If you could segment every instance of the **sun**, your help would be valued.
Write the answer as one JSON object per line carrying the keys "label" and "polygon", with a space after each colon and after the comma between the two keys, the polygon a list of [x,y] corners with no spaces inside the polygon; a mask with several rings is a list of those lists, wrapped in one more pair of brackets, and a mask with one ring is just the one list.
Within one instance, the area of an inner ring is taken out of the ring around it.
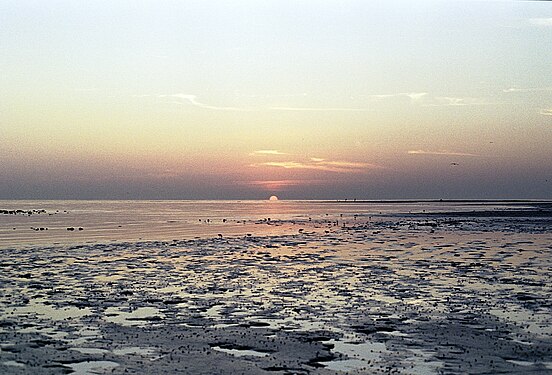
{"label": "sun", "polygon": [[280,199],[275,195],[271,195],[273,196],[270,196],[269,200],[272,201],[277,201]]}

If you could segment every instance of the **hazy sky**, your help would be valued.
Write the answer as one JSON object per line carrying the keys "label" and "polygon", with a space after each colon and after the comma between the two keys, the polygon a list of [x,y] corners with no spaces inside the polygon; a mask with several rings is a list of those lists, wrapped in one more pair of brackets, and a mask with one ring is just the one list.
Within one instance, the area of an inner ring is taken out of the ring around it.
{"label": "hazy sky", "polygon": [[387,1],[286,1],[52,1],[0,0],[0,198],[101,198],[264,199],[273,194],[286,199],[385,198],[552,198],[552,1]]}

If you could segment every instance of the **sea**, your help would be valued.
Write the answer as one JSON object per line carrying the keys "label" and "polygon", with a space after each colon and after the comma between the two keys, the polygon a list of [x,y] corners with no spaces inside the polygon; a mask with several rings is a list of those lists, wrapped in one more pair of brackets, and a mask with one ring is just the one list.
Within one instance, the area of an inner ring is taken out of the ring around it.
{"label": "sea", "polygon": [[255,374],[376,374],[395,373],[411,375],[456,374],[552,374],[552,203],[548,201],[350,201],[128,201],[33,201],[0,201],[0,374],[116,373]]}
{"label": "sea", "polygon": [[295,224],[305,221],[330,222],[339,226],[358,220],[381,220],[382,218],[436,213],[456,213],[485,212],[490,210],[525,209],[531,209],[535,201],[444,201],[440,200],[366,201],[342,200],[338,201],[288,200],[271,201],[266,200],[46,200],[0,200],[0,248],[25,246],[115,242],[120,241],[142,241],[184,239],[252,234],[259,235],[270,235],[289,234],[298,230]]}

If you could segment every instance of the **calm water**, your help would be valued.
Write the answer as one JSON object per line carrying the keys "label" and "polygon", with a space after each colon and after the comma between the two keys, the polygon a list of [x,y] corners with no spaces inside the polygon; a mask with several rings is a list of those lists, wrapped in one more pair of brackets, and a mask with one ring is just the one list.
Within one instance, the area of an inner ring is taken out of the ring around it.
{"label": "calm water", "polygon": [[[160,240],[183,239],[222,235],[236,235],[250,233],[265,235],[287,233],[298,230],[289,222],[305,220],[353,220],[355,215],[367,220],[371,216],[375,218],[404,213],[469,210],[484,210],[504,207],[504,202],[467,203],[451,202],[424,202],[392,203],[370,202],[366,203],[307,201],[126,201],[0,201],[0,210],[43,210],[47,212],[38,214],[0,215],[0,248],[23,246],[119,241]],[[268,218],[274,223],[281,220],[277,225],[259,225],[259,221]],[[76,228],[72,232],[66,228]]]}

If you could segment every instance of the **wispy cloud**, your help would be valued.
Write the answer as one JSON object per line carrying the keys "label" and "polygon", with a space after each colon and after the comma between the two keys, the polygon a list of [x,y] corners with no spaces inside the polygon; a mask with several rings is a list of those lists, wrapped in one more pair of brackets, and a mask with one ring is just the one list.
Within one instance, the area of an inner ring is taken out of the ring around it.
{"label": "wispy cloud", "polygon": [[402,98],[400,97],[408,98],[414,101],[415,101],[419,100],[428,95],[428,93],[424,92],[411,92],[409,93],[405,93],[383,94],[376,94],[368,95],[368,98],[377,99]]}
{"label": "wispy cloud", "polygon": [[431,155],[452,156],[466,156],[475,157],[480,155],[470,153],[458,152],[451,151],[445,150],[432,151],[426,150],[411,150],[407,152],[408,154],[417,155]]}
{"label": "wispy cloud", "polygon": [[268,109],[272,110],[281,111],[313,111],[330,112],[334,111],[355,112],[361,112],[372,111],[368,108],[356,108],[334,107],[269,107]]}
{"label": "wispy cloud", "polygon": [[442,96],[433,96],[426,92],[400,92],[402,93],[382,94],[378,94],[366,95],[370,99],[381,101],[379,100],[408,99],[411,104],[423,106],[463,106],[486,105],[496,104],[489,102],[486,98],[466,97]]}
{"label": "wispy cloud", "polygon": [[552,27],[552,18],[530,18],[529,20],[530,24],[534,25],[535,26]]}
{"label": "wispy cloud", "polygon": [[250,111],[250,109],[238,107],[224,106],[215,106],[206,104],[197,100],[197,96],[192,94],[176,93],[178,94],[159,95],[156,97],[163,98],[168,98],[177,99],[179,104],[187,103],[197,107],[213,110],[232,111]]}
{"label": "wispy cloud", "polygon": [[286,187],[302,185],[308,184],[311,182],[307,180],[257,180],[253,181],[248,181],[243,184],[248,185],[259,186],[267,190],[271,190],[276,191],[280,190]]}
{"label": "wispy cloud", "polygon": [[287,169],[310,169],[308,165],[300,162],[290,161],[285,161],[283,162],[265,162],[257,164],[254,164],[254,166],[262,165],[264,166],[279,167]]}
{"label": "wispy cloud", "polygon": [[[241,107],[233,106],[223,106],[208,104],[198,99],[198,96],[194,94],[176,93],[174,94],[144,95],[131,95],[136,98],[152,97],[168,99],[172,99],[171,103],[183,105],[189,105],[204,109],[222,111],[287,111],[310,112],[370,112],[375,109],[361,105],[357,107],[321,107],[299,106],[245,106]],[[375,101],[402,98],[404,104],[405,99],[415,105],[424,106],[461,106],[490,105],[494,104],[483,98],[442,96],[432,96],[425,92],[403,92],[392,94],[375,94],[360,96]],[[503,91],[508,92],[548,91],[552,91],[552,88],[534,89],[523,89],[511,88]],[[305,94],[290,94],[289,97],[307,95]],[[266,98],[271,97],[267,94]],[[258,97],[264,97],[259,94]]]}
{"label": "wispy cloud", "polygon": [[552,116],[552,108],[550,109],[542,109],[540,112],[541,115],[550,116]]}
{"label": "wispy cloud", "polygon": [[240,181],[234,182],[237,184],[249,186],[259,187],[267,191],[277,192],[278,191],[284,190],[289,187],[313,185],[326,184],[328,180],[314,179],[296,179],[292,180],[288,179],[281,180],[262,180],[244,181]]}
{"label": "wispy cloud", "polygon": [[503,92],[508,93],[520,93],[539,92],[552,91],[552,87],[532,88],[517,88],[511,87],[513,88],[504,89]]}
{"label": "wispy cloud", "polygon": [[[197,95],[191,94],[177,93],[175,94],[145,95],[131,95],[136,98],[152,97],[174,99],[172,103],[181,104],[189,104],[193,106],[205,109],[224,111],[259,111],[263,110],[282,111],[309,111],[332,112],[338,111],[351,112],[360,112],[371,111],[371,109],[367,108],[328,107],[304,107],[282,106],[269,106],[247,107],[223,106],[217,106],[205,103],[199,100]],[[250,95],[249,97],[267,98],[276,97],[289,97],[306,96],[306,94],[290,94],[276,96],[268,95],[264,96],[260,95]]]}
{"label": "wispy cloud", "polygon": [[252,155],[286,155],[288,154],[277,150],[256,150],[249,154]]}
{"label": "wispy cloud", "polygon": [[361,173],[371,169],[381,168],[381,167],[370,163],[339,161],[330,161],[320,158],[312,158],[307,161],[302,162],[298,161],[274,161],[252,164],[253,167],[264,166],[291,169],[317,170],[321,171],[343,173]]}
{"label": "wispy cloud", "polygon": [[253,181],[250,181],[246,182],[247,184],[264,186],[269,185],[290,186],[298,185],[302,184],[303,180],[257,180]]}
{"label": "wispy cloud", "polygon": [[488,105],[497,104],[490,102],[484,98],[466,97],[454,97],[443,96],[439,97],[434,97],[424,101],[422,104],[424,106],[475,106]]}
{"label": "wispy cloud", "polygon": [[250,94],[236,93],[235,96],[241,98],[258,98],[262,99],[283,98],[290,98],[303,97],[307,97],[308,95],[307,93],[293,94]]}

